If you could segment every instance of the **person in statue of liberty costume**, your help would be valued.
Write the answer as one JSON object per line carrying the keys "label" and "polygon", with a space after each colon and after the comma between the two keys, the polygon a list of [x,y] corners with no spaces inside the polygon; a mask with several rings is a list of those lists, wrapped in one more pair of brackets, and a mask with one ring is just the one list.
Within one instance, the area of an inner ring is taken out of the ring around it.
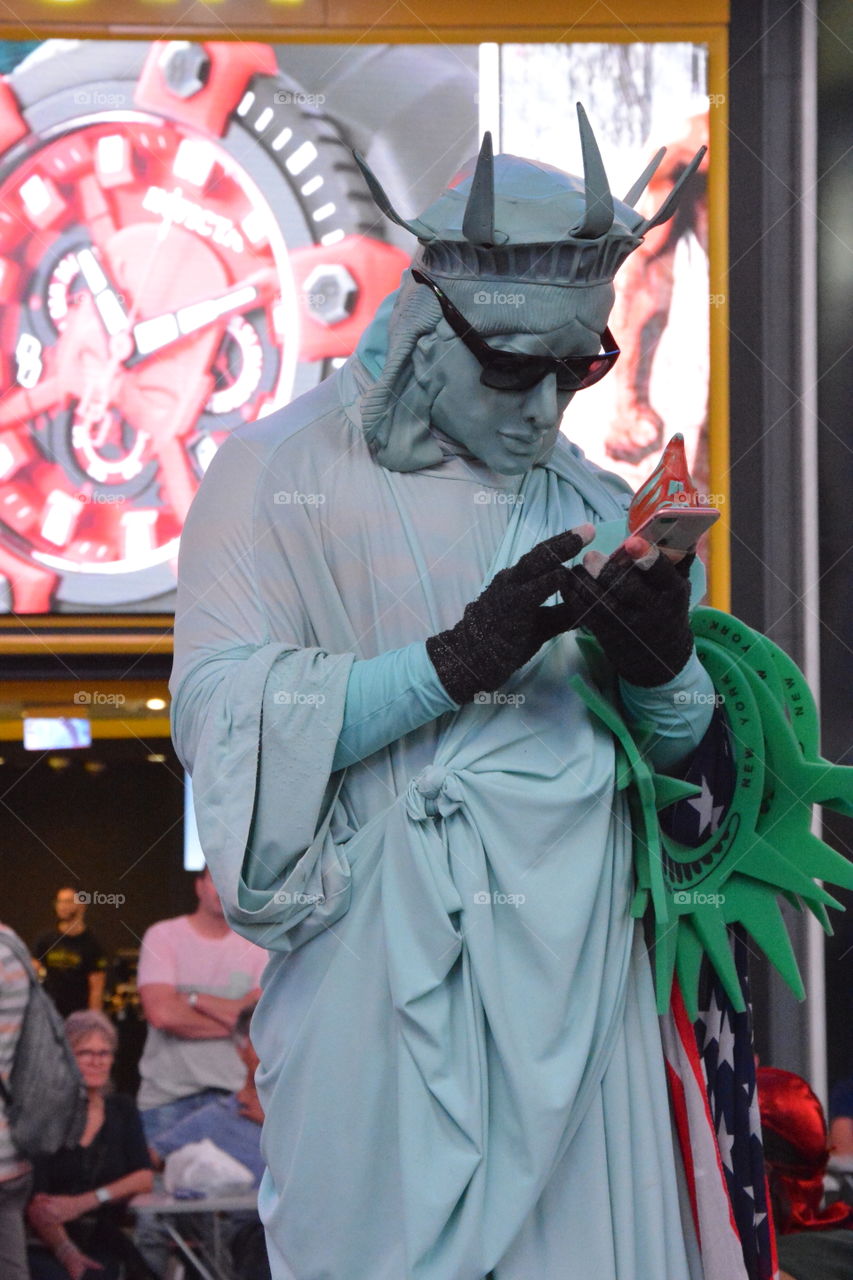
{"label": "person in statue of liberty costume", "polygon": [[[646,223],[632,208],[649,171],[623,202],[612,199],[590,126],[580,111],[585,179],[484,148],[478,160],[411,227],[421,243],[415,261],[344,367],[302,399],[231,436],[211,463],[182,535],[172,688],[174,742],[192,777],[201,842],[233,929],[272,952],[253,1026],[268,1170],[259,1196],[274,1280],[701,1280],[702,1266],[677,1173],[654,997],[643,935],[632,916],[631,816],[616,783],[614,742],[568,683],[584,664],[574,631],[589,626],[620,674],[625,713],[654,726],[653,761],[663,769],[689,755],[707,729],[712,686],[691,645],[688,572],[637,544],[605,561],[624,538],[628,487],[590,464],[558,431],[568,401],[612,364],[612,274],[650,226],[672,214],[679,191]],[[369,170],[366,175],[385,213],[397,217]]]}

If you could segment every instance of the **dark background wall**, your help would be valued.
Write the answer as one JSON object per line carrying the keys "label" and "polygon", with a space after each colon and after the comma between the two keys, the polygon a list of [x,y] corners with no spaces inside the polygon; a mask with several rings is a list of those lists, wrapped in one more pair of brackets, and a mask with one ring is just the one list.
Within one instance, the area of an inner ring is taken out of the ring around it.
{"label": "dark background wall", "polygon": [[[818,407],[819,421],[821,677],[824,754],[831,760],[853,765],[853,562],[850,494],[853,489],[853,360],[851,356],[851,298],[853,294],[853,166],[850,161],[850,140],[853,133],[853,9],[848,0],[822,0],[818,7],[818,294]],[[829,1082],[853,1075],[853,893],[839,893],[847,908],[847,915],[838,919],[834,936],[827,940],[826,963]],[[853,858],[853,821],[826,813],[826,839]]]}
{"label": "dark background wall", "polygon": [[[183,871],[183,799],[181,767],[168,743],[160,741],[141,743],[133,739],[97,743],[92,750],[54,754],[70,762],[61,771],[51,766],[47,755],[35,761],[20,751],[3,750],[6,762],[0,771],[0,836],[2,891],[0,916],[30,944],[52,921],[51,901],[57,889],[65,884],[86,892],[124,897],[118,905],[92,903],[86,919],[109,953],[137,947],[145,929],[155,920],[193,909],[195,897],[191,875]],[[166,754],[166,763],[148,763],[148,754]],[[101,772],[88,772],[86,763],[104,765]]]}
{"label": "dark background wall", "polygon": [[[849,161],[853,12],[847,0],[821,0],[818,6],[786,0],[733,0],[730,39],[730,238],[729,269],[731,401],[732,611],[770,636],[803,665],[805,630],[819,612],[823,749],[828,759],[851,764],[853,616],[850,502],[852,449],[849,308],[853,255],[850,242],[853,193]],[[809,1031],[806,1012],[756,954],[752,969],[757,1049],[764,1062],[809,1075]],[[837,893],[850,907],[846,916],[832,912],[835,935],[826,946],[828,1076],[830,1083],[853,1072],[850,1013],[853,972],[853,895]],[[813,530],[802,505],[803,445],[815,396],[819,486],[817,573],[804,569],[802,550]],[[804,208],[817,197],[817,296],[810,292],[808,278],[813,252]],[[826,838],[849,854],[853,824],[826,814]],[[805,916],[784,908],[802,969],[806,946]],[[817,371],[811,369],[802,333],[817,322]],[[804,140],[816,125],[818,150],[815,174]]]}

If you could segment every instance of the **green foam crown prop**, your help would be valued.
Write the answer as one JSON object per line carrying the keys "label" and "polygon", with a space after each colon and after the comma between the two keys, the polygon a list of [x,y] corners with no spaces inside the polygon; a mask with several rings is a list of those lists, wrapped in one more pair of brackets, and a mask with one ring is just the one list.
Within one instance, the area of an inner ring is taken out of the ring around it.
{"label": "green foam crown prop", "polygon": [[826,908],[842,906],[818,881],[853,890],[853,863],[811,832],[813,806],[817,804],[853,816],[853,768],[832,764],[820,755],[818,714],[804,675],[784,652],[765,637],[726,613],[700,606],[691,616],[697,651],[712,680],[727,720],[735,770],[734,796],[720,824],[698,848],[682,846],[661,830],[657,812],[680,799],[700,795],[697,786],[654,772],[642,755],[643,732],[628,729],[619,711],[611,674],[595,641],[581,639],[595,688],[578,675],[572,681],[589,707],[614,734],[619,745],[618,788],[628,788],[634,833],[637,886],[632,911],[639,918],[651,906],[654,921],[655,977],[659,1012],[668,1009],[674,973],[678,979],[689,1015],[695,1020],[702,957],[707,955],[736,1011],[745,1006],[729,943],[728,925],[742,924],[798,997],[805,997],[802,981],[777,898],[779,894],[799,909],[804,904],[831,934]]}
{"label": "green foam crown prop", "polygon": [[641,242],[647,231],[672,217],[684,189],[703,158],[706,148],[700,148],[653,216],[645,218],[634,207],[659,166],[666,149],[661,147],[621,201],[613,197],[593,130],[580,103],[577,107],[584,173],[582,177],[571,176],[547,164],[505,154],[493,156],[491,135],[486,131],[476,163],[470,162],[434,203],[418,217],[408,219],[399,214],[362,156],[354,154],[376,203],[386,216],[412,233],[421,242],[415,262],[431,275],[449,279],[508,280],[579,286],[610,282],[621,263]]}

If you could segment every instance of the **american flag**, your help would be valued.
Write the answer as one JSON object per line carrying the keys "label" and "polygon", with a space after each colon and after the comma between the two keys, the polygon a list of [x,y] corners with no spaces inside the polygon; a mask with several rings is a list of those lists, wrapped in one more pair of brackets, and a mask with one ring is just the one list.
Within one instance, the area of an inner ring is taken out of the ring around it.
{"label": "american flag", "polygon": [[[707,1280],[773,1280],[778,1266],[765,1177],[752,1036],[745,935],[739,925],[732,929],[735,962],[747,1011],[736,1013],[709,963],[705,960],[698,998],[700,1016],[692,1027],[685,1010],[677,982],[674,986],[672,1007],[661,1023],[673,1108]],[[715,831],[728,808],[735,781],[730,744],[724,714],[717,707],[705,736],[679,776],[700,787],[700,795],[680,801],[661,812],[661,824],[672,838],[689,847],[697,847]]]}
{"label": "american flag", "polygon": [[709,1103],[736,1227],[740,1240],[748,1280],[771,1280],[778,1268],[764,1165],[749,999],[748,951],[742,928],[735,926],[732,931],[734,942],[734,958],[747,1010],[736,1013],[711,968],[706,962],[699,997],[700,1016],[694,1026],[707,1084]]}

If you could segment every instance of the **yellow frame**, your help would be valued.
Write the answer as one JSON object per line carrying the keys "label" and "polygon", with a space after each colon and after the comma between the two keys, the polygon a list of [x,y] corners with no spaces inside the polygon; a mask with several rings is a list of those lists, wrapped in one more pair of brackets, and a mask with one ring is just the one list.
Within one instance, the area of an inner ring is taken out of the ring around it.
{"label": "yellow frame", "polygon": [[[91,16],[95,9],[107,14],[115,0],[84,0],[60,5],[54,0],[18,0],[15,23],[0,20],[0,39],[27,39],[66,35],[132,39],[174,37],[272,40],[276,33],[291,42],[480,43],[563,43],[573,34],[582,42],[695,42],[708,46],[708,90],[710,99],[709,238],[710,295],[718,302],[710,308],[709,467],[711,491],[724,496],[721,518],[710,532],[711,575],[709,598],[714,608],[730,608],[728,280],[728,0],[613,0],[614,8],[600,0],[584,3],[572,0],[560,5],[562,23],[553,22],[554,0],[528,0],[524,25],[494,24],[488,0],[427,0],[428,17],[421,17],[403,0],[393,0],[390,7],[378,0],[327,0],[307,0],[302,4],[271,0],[240,0],[241,20],[226,19],[228,0],[187,9],[185,5],[153,0],[126,1],[121,25]],[[170,653],[172,648],[172,615],[76,615],[0,616],[0,653]],[[134,18],[132,14],[154,15],[164,19],[157,25]],[[210,24],[188,17],[198,9],[210,14]],[[539,12],[547,14],[551,21],[536,23]],[[177,20],[169,23],[168,8],[176,12]],[[269,23],[260,23],[268,4]]]}

